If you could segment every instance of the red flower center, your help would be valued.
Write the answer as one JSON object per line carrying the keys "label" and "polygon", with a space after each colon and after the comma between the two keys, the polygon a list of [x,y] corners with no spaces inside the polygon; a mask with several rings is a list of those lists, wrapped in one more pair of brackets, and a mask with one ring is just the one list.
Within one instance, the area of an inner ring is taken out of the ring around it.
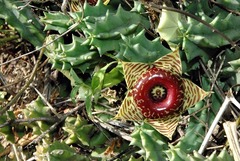
{"label": "red flower center", "polygon": [[183,84],[180,76],[174,74],[169,71],[167,71],[154,67],[145,72],[137,82],[133,90],[133,96],[134,100],[139,108],[140,108],[142,113],[144,117],[153,119],[156,118],[165,117],[170,115],[179,110],[183,103],[184,94],[183,93]]}

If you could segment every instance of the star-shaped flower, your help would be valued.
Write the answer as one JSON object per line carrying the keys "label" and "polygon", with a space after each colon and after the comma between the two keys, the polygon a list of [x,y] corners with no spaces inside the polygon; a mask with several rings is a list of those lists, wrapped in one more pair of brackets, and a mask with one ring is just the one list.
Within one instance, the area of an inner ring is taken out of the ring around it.
{"label": "star-shaped flower", "polygon": [[117,119],[122,119],[136,121],[145,121],[153,127],[159,132],[167,137],[171,139],[180,119],[180,115],[187,109],[206,97],[210,92],[206,92],[199,87],[188,79],[182,78],[182,71],[181,62],[178,49],[162,57],[153,63],[149,64],[133,62],[122,62],[125,78],[128,89],[127,94],[122,104],[118,113],[115,117]]}

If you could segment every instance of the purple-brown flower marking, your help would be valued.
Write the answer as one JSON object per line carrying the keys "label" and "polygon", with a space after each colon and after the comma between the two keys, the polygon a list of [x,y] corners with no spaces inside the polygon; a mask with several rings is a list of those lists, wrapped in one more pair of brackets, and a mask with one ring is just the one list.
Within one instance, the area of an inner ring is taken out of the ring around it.
{"label": "purple-brown flower marking", "polygon": [[144,120],[162,134],[171,139],[172,136],[178,124],[181,114],[187,109],[206,97],[209,94],[203,90],[189,80],[181,77],[182,73],[181,62],[178,50],[177,50],[162,57],[153,63],[149,64],[133,62],[122,62],[125,78],[128,88],[127,96],[125,98],[120,108],[118,113],[115,118],[128,120],[139,121]]}
{"label": "purple-brown flower marking", "polygon": [[180,76],[170,73],[172,72],[167,71],[154,67],[152,68],[151,68],[145,73],[140,77],[135,86],[133,91],[133,95],[134,101],[135,101],[138,108],[140,108],[141,112],[142,113],[144,117],[153,119],[166,117],[174,113],[174,112],[178,112],[179,108],[182,106],[183,102],[184,95],[183,92],[183,84],[181,79]]}

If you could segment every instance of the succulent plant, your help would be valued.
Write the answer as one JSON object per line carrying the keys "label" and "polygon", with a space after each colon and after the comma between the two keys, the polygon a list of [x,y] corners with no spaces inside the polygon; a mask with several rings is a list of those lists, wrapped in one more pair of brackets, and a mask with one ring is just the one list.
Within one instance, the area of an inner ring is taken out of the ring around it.
{"label": "succulent plant", "polygon": [[43,42],[45,35],[42,30],[43,27],[39,21],[28,6],[23,7],[20,11],[18,7],[23,6],[25,5],[22,1],[15,2],[17,1],[11,0],[2,0],[0,3],[1,9],[0,14],[0,18],[5,20],[8,24],[12,26],[18,31],[22,38],[26,39],[27,40],[35,46],[41,46]]}
{"label": "succulent plant", "polygon": [[133,62],[123,62],[123,68],[126,81],[129,90],[126,97],[123,102],[121,107],[118,113],[115,118],[119,119],[123,119],[137,121],[145,120],[159,132],[167,137],[171,139],[174,132],[178,124],[179,119],[181,114],[187,109],[206,97],[209,93],[203,90],[192,82],[187,79],[181,77],[182,71],[181,62],[178,49],[162,57],[153,63],[149,64]]}
{"label": "succulent plant", "polygon": [[[45,44],[50,44],[45,49],[45,53],[54,68],[60,70],[71,82],[72,88],[70,96],[75,101],[85,101],[86,107],[85,109],[89,119],[97,118],[105,123],[112,118],[112,113],[107,113],[109,109],[102,105],[107,99],[101,95],[104,88],[114,87],[122,88],[123,74],[125,75],[128,91],[116,118],[130,120],[143,123],[135,126],[135,131],[131,134],[132,140],[130,144],[139,149],[140,158],[135,158],[135,151],[125,157],[131,156],[131,160],[178,160],[233,160],[224,141],[220,143],[226,147],[220,151],[206,153],[209,157],[200,156],[196,151],[201,145],[206,129],[212,122],[222,102],[219,94],[214,90],[206,108],[206,103],[202,100],[208,93],[203,90],[189,80],[182,77],[182,72],[191,75],[197,70],[201,75],[201,86],[208,91],[216,83],[223,92],[233,85],[239,83],[239,51],[229,47],[229,42],[200,22],[180,13],[165,10],[161,10],[161,16],[157,31],[161,36],[154,35],[148,39],[152,30],[143,4],[139,1],[134,1],[133,8],[120,5],[120,1],[111,2],[106,6],[99,0],[95,6],[85,3],[80,10],[66,14],[61,12],[45,12],[41,20],[49,34],[45,39]],[[112,137],[112,133],[101,129],[91,122],[85,119],[85,114],[68,117],[61,127],[65,139],[60,142],[55,142],[46,147],[39,144],[39,158],[44,152],[51,160],[68,159],[87,160],[106,157],[104,151],[108,149],[107,140]],[[239,34],[238,24],[239,16],[228,12],[214,6],[210,7],[207,1],[200,1],[196,4],[188,1],[178,2],[182,5],[181,10],[195,15],[228,36],[233,41],[239,40]],[[0,4],[6,7],[0,13],[0,17],[16,28],[22,37],[28,40],[36,47],[42,44],[44,33],[38,20],[28,15],[31,11],[28,6],[19,11],[15,4],[22,6],[22,2],[16,3],[12,0],[2,0]],[[27,119],[50,116],[48,108],[38,99],[25,107],[23,112]],[[211,78],[199,70],[199,57],[216,73],[216,81],[211,83]],[[51,126],[48,122],[38,121],[29,125],[35,135],[39,135]],[[184,130],[184,135],[177,135],[170,141],[182,114],[187,120],[187,124],[179,126],[179,130]],[[15,142],[12,126],[4,126],[0,131],[9,140]],[[1,124],[16,119],[12,111],[0,118]],[[222,2],[218,2],[235,11],[237,2]],[[80,145],[89,150],[87,156],[83,153],[77,154]],[[170,53],[169,46],[172,50],[180,45],[182,50],[181,61],[177,50]],[[118,156],[125,152],[126,141],[117,152]],[[187,109],[189,116],[183,114]],[[14,127],[19,136],[23,134],[18,131]],[[15,21],[18,14],[20,21]],[[62,34],[72,29],[67,35]]]}

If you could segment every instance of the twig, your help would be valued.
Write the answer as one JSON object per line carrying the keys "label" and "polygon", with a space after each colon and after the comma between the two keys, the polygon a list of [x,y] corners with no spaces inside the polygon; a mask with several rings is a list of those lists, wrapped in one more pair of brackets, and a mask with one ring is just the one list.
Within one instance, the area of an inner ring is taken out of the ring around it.
{"label": "twig", "polygon": [[[214,87],[214,85],[217,81],[218,75],[219,75],[221,70],[223,66],[225,61],[225,57],[224,56],[222,61],[221,61],[219,66],[215,68],[218,68],[216,69],[217,71],[213,74],[211,71],[210,69],[210,71],[213,77],[211,81],[212,83],[210,90],[212,91]],[[203,63],[202,59],[200,59],[201,63]]]}
{"label": "twig", "polygon": [[[30,136],[29,134],[25,134],[21,139],[17,141],[14,145],[19,147],[23,147],[33,140],[35,137],[36,139],[36,135],[32,135]],[[0,152],[0,158],[2,158],[2,157],[7,155],[8,154],[12,151],[12,148],[11,148],[13,144],[9,144],[8,146],[4,148],[5,149]],[[24,158],[23,156],[22,158]]]}
{"label": "twig", "polygon": [[[25,76],[18,80],[16,80],[8,84],[7,85],[5,82],[3,86],[0,86],[0,91],[1,89],[5,89],[9,90],[7,88],[12,86],[24,80],[29,77],[31,76],[29,74]],[[1,74],[0,72],[0,76],[1,78]]]}
{"label": "twig", "polygon": [[109,124],[103,122],[97,118],[92,118],[92,121],[99,124],[101,127],[115,134],[128,141],[130,141],[133,139],[129,136],[130,135],[126,133],[117,129],[113,126]]}
{"label": "twig", "polygon": [[228,121],[224,123],[223,126],[228,140],[231,151],[232,149],[233,156],[235,161],[240,161],[240,147],[237,135],[236,126],[236,122],[232,122]]}
{"label": "twig", "polygon": [[25,123],[30,123],[38,121],[44,121],[52,123],[57,121],[59,120],[55,117],[41,117],[39,118],[23,119],[16,119],[7,121],[4,123],[0,125],[0,128],[2,128],[6,126],[11,126],[15,124],[23,123],[27,122]]}
{"label": "twig", "polygon": [[31,158],[27,159],[27,161],[36,161],[37,157],[36,159],[36,156],[32,156]]}
{"label": "twig", "polygon": [[34,86],[30,86],[33,88],[34,88],[34,89],[38,94],[42,100],[43,100],[46,105],[47,103],[47,105],[51,110],[53,114],[55,114],[59,119],[60,117],[60,116],[57,112],[56,110],[47,100],[40,92],[41,91],[37,91],[39,90],[34,87]]}
{"label": "twig", "polygon": [[30,77],[26,84],[22,87],[22,88],[13,98],[8,104],[4,107],[3,108],[0,112],[0,116],[1,115],[11,107],[9,106],[12,106],[18,99],[29,86],[32,82],[33,81],[39,65],[44,52],[44,48],[43,47],[39,54],[36,64],[34,67]]}
{"label": "twig", "polygon": [[[211,82],[210,92],[211,90],[212,92],[214,88],[215,89],[222,99],[223,100],[225,96],[221,89],[219,87],[217,83],[217,79],[220,72],[224,63],[225,58],[224,56],[224,59],[223,59],[217,69],[215,66],[217,65],[214,65],[215,68],[213,68],[218,70],[216,71],[217,70],[213,70],[216,72],[213,72],[211,68],[207,67],[209,66],[205,64],[201,58],[200,57],[199,62],[203,69],[206,74]],[[210,105],[210,99],[208,99],[207,102],[208,105]],[[207,130],[209,125],[207,124],[205,130],[206,132]],[[209,119],[210,113],[206,114],[208,115],[208,119]],[[218,54],[219,55],[220,55],[224,52],[223,51]],[[209,120],[206,120],[207,123]],[[211,108],[208,109],[211,110]],[[215,113],[214,110],[213,112]],[[215,64],[217,64],[216,62]]]}
{"label": "twig", "polygon": [[[210,80],[215,77],[211,69],[203,63],[202,59],[200,59],[199,62],[200,64],[207,76]],[[214,85],[215,89],[222,99],[223,101],[224,97],[224,93],[215,82]]]}
{"label": "twig", "polygon": [[81,103],[80,105],[71,110],[67,113],[63,115],[60,119],[47,130],[40,135],[29,144],[29,145],[38,143],[47,133],[51,132],[56,129],[59,124],[64,121],[67,117],[71,115],[75,112],[79,110],[84,106],[85,106],[85,103]]}
{"label": "twig", "polygon": [[15,144],[12,144],[12,148],[15,155],[17,161],[21,161],[23,160],[19,158],[19,154],[17,153],[19,153]]}
{"label": "twig", "polygon": [[67,8],[68,0],[63,0],[61,7],[61,11],[65,13],[66,14],[67,13],[66,8]]}
{"label": "twig", "polygon": [[[212,70],[206,65],[204,63],[201,58],[199,61],[199,62],[205,73],[210,80],[215,77]],[[214,84],[211,85],[214,85],[214,88],[217,93],[221,98],[223,101],[225,97],[225,96],[223,91],[220,88],[217,83],[216,81]],[[235,113],[236,111],[233,107],[231,103],[230,106],[231,108]],[[222,65],[221,64],[224,62],[221,62],[220,66],[219,69]],[[236,99],[233,97],[231,97],[231,99]],[[235,101],[233,100],[233,102],[237,102]],[[235,105],[238,107],[240,106]],[[234,87],[233,85],[232,89]],[[238,86],[237,84],[236,86]]]}
{"label": "twig", "polygon": [[205,148],[208,150],[214,150],[219,149],[223,149],[225,145],[218,145],[220,146],[216,146]]}
{"label": "twig", "polygon": [[[0,152],[0,157],[2,157],[10,153],[12,148],[10,147],[12,146],[8,146],[4,148],[5,149]],[[10,143],[10,145],[11,145],[11,144]]]}
{"label": "twig", "polygon": [[226,6],[219,3],[213,0],[210,0],[210,2],[214,4],[220,8],[226,11],[237,15],[240,16],[240,12],[233,10],[230,9],[226,7]]}
{"label": "twig", "polygon": [[232,101],[233,104],[232,100],[233,100],[235,105],[240,109],[240,105],[234,97],[232,93],[232,89],[231,87],[227,94],[222,105],[219,110],[219,111],[216,116],[206,135],[199,150],[198,151],[199,154],[202,154],[208,143],[208,141],[212,134],[217,124],[222,116],[224,112]]}
{"label": "twig", "polygon": [[[230,97],[231,102],[240,110],[240,104],[236,99],[235,97]],[[234,85],[232,88],[239,86],[240,86],[240,84],[236,84],[238,85]]]}
{"label": "twig", "polygon": [[228,96],[226,96],[224,101],[221,107],[220,108],[220,109],[214,120],[207,133],[198,152],[200,154],[202,154],[207,145],[208,141],[212,134],[216,126],[224,112],[227,108],[230,102],[230,100]]}

